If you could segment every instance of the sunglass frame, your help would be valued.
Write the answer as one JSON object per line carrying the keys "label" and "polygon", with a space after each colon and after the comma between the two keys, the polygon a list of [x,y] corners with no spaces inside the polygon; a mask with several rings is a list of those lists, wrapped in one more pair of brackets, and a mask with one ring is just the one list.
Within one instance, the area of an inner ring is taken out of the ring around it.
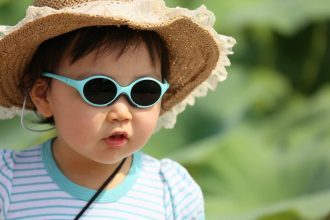
{"label": "sunglass frame", "polygon": [[[131,83],[127,86],[122,86],[115,81],[115,80],[110,77],[103,75],[94,75],[81,80],[76,80],[65,76],[52,73],[48,72],[44,72],[41,76],[52,78],[64,83],[72,87],[77,90],[85,102],[95,107],[103,107],[111,105],[114,102],[123,94],[128,98],[130,102],[134,107],[143,108],[149,108],[159,102],[169,87],[169,83],[165,79],[161,82],[151,77],[143,77],[139,78]],[[84,91],[84,87],[86,83],[94,79],[105,79],[109,80],[114,83],[117,89],[117,93],[113,99],[107,103],[103,104],[97,104],[90,101],[85,97]],[[131,91],[134,86],[138,83],[145,80],[155,81],[160,86],[161,92],[159,98],[153,103],[149,105],[145,106],[139,104],[135,102],[131,97]]]}

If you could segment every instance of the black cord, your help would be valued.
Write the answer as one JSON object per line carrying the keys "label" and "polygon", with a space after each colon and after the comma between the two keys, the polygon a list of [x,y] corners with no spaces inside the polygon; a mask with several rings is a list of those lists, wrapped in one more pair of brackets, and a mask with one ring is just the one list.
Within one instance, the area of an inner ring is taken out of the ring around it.
{"label": "black cord", "polygon": [[83,208],[74,219],[74,220],[78,220],[90,206],[95,200],[104,189],[116,175],[119,171],[123,165],[126,159],[125,157],[115,170],[110,176],[103,184],[93,196]]}

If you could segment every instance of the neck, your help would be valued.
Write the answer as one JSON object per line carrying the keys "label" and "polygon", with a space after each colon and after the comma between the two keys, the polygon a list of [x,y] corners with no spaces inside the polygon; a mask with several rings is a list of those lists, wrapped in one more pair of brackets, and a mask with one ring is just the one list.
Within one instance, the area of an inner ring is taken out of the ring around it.
{"label": "neck", "polygon": [[[69,148],[65,148],[58,145],[56,145],[56,139],[53,145],[53,152],[54,158],[59,168],[65,176],[73,182],[81,186],[96,190],[101,186],[104,182],[115,170],[121,162],[121,160],[114,164],[102,164],[88,159],[80,155]],[[117,174],[113,179],[108,185],[105,189],[110,189],[114,188],[122,182],[125,178],[131,166],[132,160],[132,156],[129,156]]]}

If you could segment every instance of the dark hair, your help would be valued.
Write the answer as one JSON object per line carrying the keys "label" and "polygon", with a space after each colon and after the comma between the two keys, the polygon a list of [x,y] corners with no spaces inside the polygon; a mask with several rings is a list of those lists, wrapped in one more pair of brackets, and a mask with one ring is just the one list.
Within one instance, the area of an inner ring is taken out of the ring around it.
{"label": "dark hair", "polygon": [[[145,30],[139,30],[130,28],[127,26],[94,26],[90,27],[86,27],[75,30],[50,39],[45,41],[39,46],[25,70],[25,72],[20,81],[19,87],[23,95],[24,94],[28,94],[37,80],[41,77],[42,72],[58,72],[59,64],[66,53],[71,59],[71,63],[73,63],[96,50],[98,55],[115,49],[119,50],[118,59],[131,46],[137,47],[141,42],[145,42],[152,61],[154,63],[156,58],[160,58],[161,64],[161,70],[162,78],[166,79],[168,74],[169,68],[168,53],[164,43],[160,36],[156,32]],[[54,124],[53,117],[41,120],[41,123],[47,123]],[[49,86],[51,79],[44,79],[48,81],[48,86]]]}

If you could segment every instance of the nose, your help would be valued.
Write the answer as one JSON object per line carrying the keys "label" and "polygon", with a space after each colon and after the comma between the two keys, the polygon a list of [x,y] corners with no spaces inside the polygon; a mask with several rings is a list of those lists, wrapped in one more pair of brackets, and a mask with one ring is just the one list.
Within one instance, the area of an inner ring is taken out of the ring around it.
{"label": "nose", "polygon": [[121,96],[121,97],[109,106],[109,111],[107,115],[107,119],[109,122],[113,122],[115,121],[119,122],[123,122],[132,120],[132,116],[131,107],[130,105],[124,96]]}

